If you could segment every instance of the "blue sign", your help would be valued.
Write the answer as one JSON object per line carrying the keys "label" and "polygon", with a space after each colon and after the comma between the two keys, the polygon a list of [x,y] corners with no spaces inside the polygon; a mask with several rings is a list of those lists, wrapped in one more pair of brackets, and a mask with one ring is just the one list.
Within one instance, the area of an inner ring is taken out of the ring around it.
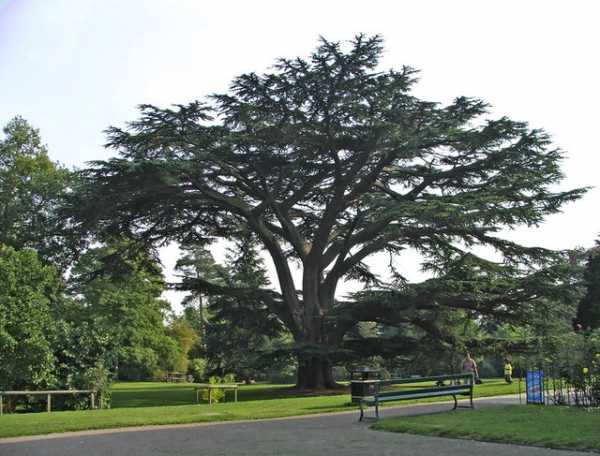
{"label": "blue sign", "polygon": [[526,373],[526,400],[527,404],[544,404],[544,372],[541,370],[528,370]]}

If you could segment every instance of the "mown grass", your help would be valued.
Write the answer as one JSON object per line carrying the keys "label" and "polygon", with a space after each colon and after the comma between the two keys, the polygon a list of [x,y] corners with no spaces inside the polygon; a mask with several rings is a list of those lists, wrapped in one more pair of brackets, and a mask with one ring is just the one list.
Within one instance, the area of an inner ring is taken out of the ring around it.
{"label": "mown grass", "polygon": [[[196,402],[195,384],[191,383],[132,382],[119,382],[114,384],[111,390],[112,402],[112,408],[164,406],[181,405],[188,405]],[[238,394],[238,401],[242,402],[297,397],[306,397],[307,394],[295,390],[291,384],[254,384],[250,385],[241,385]],[[475,396],[482,395],[491,396],[517,393],[517,384],[508,385],[501,379],[486,379],[483,384],[475,386]],[[428,383],[403,384],[401,389],[410,388],[421,388],[425,386],[434,386],[433,382]],[[348,395],[348,390],[342,389],[336,392],[332,390],[331,394]],[[228,391],[226,401],[233,401],[233,392]]]}
{"label": "mown grass", "polygon": [[[111,389],[111,408],[166,406],[195,404],[196,400],[195,384],[189,383],[135,382],[117,382]],[[238,401],[266,400],[287,397],[299,396],[292,391],[292,385],[280,384],[255,384],[251,385],[241,385],[238,395]],[[233,401],[233,391],[226,391],[226,401]]]}
{"label": "mown grass", "polygon": [[[160,424],[179,424],[282,417],[352,410],[357,406],[349,404],[350,397],[347,391],[342,390],[337,394],[316,396],[312,395],[306,396],[292,389],[290,385],[249,385],[240,387],[238,403],[228,402],[210,405],[206,404],[195,404],[194,384],[139,383],[116,383],[112,393],[113,404],[111,409],[101,410],[70,411],[46,413],[8,414],[0,417],[0,438],[71,431]],[[516,393],[516,385],[507,385],[498,380],[490,380],[475,387],[475,396],[480,397]],[[419,402],[430,402],[439,401],[440,397],[421,400],[387,404],[389,406]]]}
{"label": "mown grass", "polygon": [[553,406],[515,405],[513,406],[491,407],[472,410],[461,410],[432,414],[385,419],[375,424],[373,428],[378,430],[470,439],[485,441],[511,443],[557,448],[563,448],[583,450],[600,450],[600,410],[591,410]]}

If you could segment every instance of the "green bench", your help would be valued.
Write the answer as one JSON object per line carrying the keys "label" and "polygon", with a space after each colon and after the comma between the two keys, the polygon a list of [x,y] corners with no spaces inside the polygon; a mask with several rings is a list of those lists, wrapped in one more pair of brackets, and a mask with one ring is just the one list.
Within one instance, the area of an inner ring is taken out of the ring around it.
{"label": "green bench", "polygon": [[[375,411],[376,419],[379,419],[379,404],[386,402],[435,397],[452,396],[454,400],[454,411],[458,406],[457,396],[468,396],[470,404],[467,408],[474,408],[473,401],[473,389],[474,379],[473,374],[457,374],[455,375],[446,375],[423,377],[370,381],[373,387],[371,395],[358,398],[353,396],[353,401],[359,403],[360,407],[360,416],[359,421],[363,420],[366,406],[375,406]],[[413,386],[413,384],[426,383],[434,382],[434,385],[424,385],[423,387]],[[411,384],[405,389],[387,388],[394,387]],[[441,384],[446,381],[450,381],[449,385]]]}

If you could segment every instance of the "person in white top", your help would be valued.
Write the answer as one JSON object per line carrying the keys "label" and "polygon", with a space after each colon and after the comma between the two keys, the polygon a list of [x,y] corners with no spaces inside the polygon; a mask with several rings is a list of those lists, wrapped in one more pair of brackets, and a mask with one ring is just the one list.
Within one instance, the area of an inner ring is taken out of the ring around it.
{"label": "person in white top", "polygon": [[472,373],[474,377],[474,380],[477,380],[479,377],[478,373],[478,369],[476,361],[472,358],[469,352],[466,353],[466,358],[463,360],[462,365],[462,371],[465,373]]}

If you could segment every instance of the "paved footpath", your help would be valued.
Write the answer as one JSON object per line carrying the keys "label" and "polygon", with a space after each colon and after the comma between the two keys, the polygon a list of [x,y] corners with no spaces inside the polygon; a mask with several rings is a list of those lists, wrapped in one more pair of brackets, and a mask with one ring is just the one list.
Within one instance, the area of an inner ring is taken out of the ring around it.
{"label": "paved footpath", "polygon": [[[372,422],[362,423],[357,422],[358,412],[257,421],[173,426],[82,432],[51,436],[0,440],[0,456],[97,456],[220,455],[227,456],[250,455],[355,456],[373,455],[440,456],[446,455],[501,456],[581,456],[581,452],[563,451],[521,446],[374,431],[367,429]],[[449,411],[451,404],[423,405],[388,408],[381,410],[382,417]],[[516,402],[513,397],[477,400],[476,407],[485,407]]]}

